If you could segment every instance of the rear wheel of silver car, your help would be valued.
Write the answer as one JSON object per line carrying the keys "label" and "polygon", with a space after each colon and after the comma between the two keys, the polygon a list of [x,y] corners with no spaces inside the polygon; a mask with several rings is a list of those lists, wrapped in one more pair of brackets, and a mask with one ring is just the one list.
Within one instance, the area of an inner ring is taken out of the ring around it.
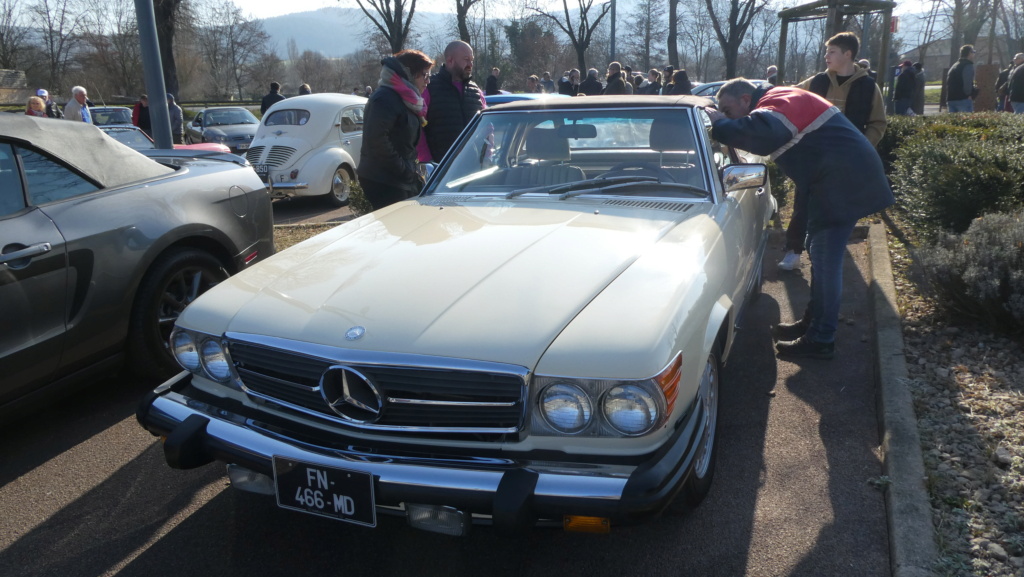
{"label": "rear wheel of silver car", "polygon": [[352,178],[348,170],[344,165],[340,165],[336,169],[332,177],[330,190],[326,196],[329,203],[334,206],[339,207],[345,206],[349,204],[349,198],[351,190],[351,182]]}
{"label": "rear wheel of silver car", "polygon": [[163,255],[156,260],[144,277],[138,289],[130,320],[127,348],[129,366],[136,375],[146,378],[165,379],[181,370],[169,351],[169,339],[174,323],[184,308],[202,294],[228,277],[228,273],[217,258],[206,252],[196,249],[177,249]]}
{"label": "rear wheel of silver car", "polygon": [[682,495],[686,505],[692,507],[698,505],[707,495],[710,490],[717,457],[717,432],[719,405],[720,375],[720,365],[717,351],[713,350],[708,355],[698,390],[703,415],[700,427],[700,438],[690,475],[683,489]]}

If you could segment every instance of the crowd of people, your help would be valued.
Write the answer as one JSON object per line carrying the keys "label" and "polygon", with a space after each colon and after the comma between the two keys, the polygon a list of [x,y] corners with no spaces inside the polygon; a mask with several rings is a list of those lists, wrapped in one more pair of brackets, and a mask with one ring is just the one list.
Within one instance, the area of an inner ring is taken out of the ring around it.
{"label": "crowd of people", "polygon": [[[36,95],[29,97],[26,107],[25,115],[43,118],[61,119],[89,123],[93,122],[91,108],[96,105],[88,98],[87,88],[75,85],[71,90],[71,97],[62,110],[46,89],[41,88],[36,91]],[[175,102],[174,94],[166,94],[170,117],[173,144],[182,144],[184,140],[184,120],[182,108]],[[149,113],[148,96],[144,93],[135,104],[132,111],[132,123],[152,138],[152,125]]]}

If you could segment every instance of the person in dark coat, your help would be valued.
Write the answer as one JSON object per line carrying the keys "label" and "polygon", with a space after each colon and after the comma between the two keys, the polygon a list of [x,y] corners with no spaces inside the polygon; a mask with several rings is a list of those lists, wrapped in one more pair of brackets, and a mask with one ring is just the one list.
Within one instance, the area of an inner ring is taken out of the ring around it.
{"label": "person in dark coat", "polygon": [[662,87],[661,81],[661,73],[655,67],[649,70],[646,83],[642,84],[640,89],[640,93],[646,95],[660,95]]}
{"label": "person in dark coat", "polygon": [[1011,72],[1008,79],[1007,99],[1013,112],[1017,114],[1024,114],[1024,53],[1017,53],[1014,58],[1013,62],[1015,66]]}
{"label": "person in dark coat", "polygon": [[270,87],[270,92],[262,98],[261,105],[261,115],[266,113],[267,110],[275,103],[287,98],[280,93],[280,84],[277,82],[271,82]]}
{"label": "person in dark coat", "polygon": [[45,111],[48,118],[54,118],[63,119],[63,112],[56,102],[52,100],[47,90],[41,88],[37,90],[36,95],[41,98],[44,102]]}
{"label": "person in dark coat", "polygon": [[493,67],[490,75],[487,79],[485,85],[485,95],[495,95],[500,94],[500,86],[501,86],[499,78],[500,72],[499,68]]}
{"label": "person in dark coat", "polygon": [[577,69],[571,69],[558,83],[558,93],[569,96],[575,96],[579,93],[580,81],[580,71]]}
{"label": "person in dark coat", "polygon": [[152,137],[152,127],[148,99],[148,95],[142,94],[133,109],[132,118],[132,123],[136,126],[140,128],[143,132]]}
{"label": "person in dark coat", "polygon": [[671,91],[667,94],[676,95],[692,95],[691,83],[688,78],[688,75],[685,69],[681,69],[674,72]]}
{"label": "person in dark coat", "polygon": [[419,50],[404,50],[391,57],[383,59],[378,89],[371,94],[364,108],[363,127],[360,161],[357,170],[360,184],[367,200],[376,210],[418,194],[424,182],[417,169],[417,147],[422,127],[426,122],[427,109],[423,98],[433,61]]}
{"label": "person in dark coat", "polygon": [[924,116],[924,111],[926,84],[925,74],[923,70],[923,65],[920,61],[913,64],[913,70],[915,74],[915,89],[911,107],[915,114],[920,116]]}
{"label": "person in dark coat", "polygon": [[805,210],[808,218],[808,244],[811,261],[811,297],[803,318],[793,323],[779,324],[773,330],[779,357],[833,358],[842,290],[842,271],[847,242],[858,220],[890,206],[894,201],[880,157],[870,142],[839,109],[817,94],[795,87],[756,86],[744,78],[728,81],[718,92],[718,109],[705,108],[712,122],[712,137],[723,144],[772,158],[796,186],[794,208]]}
{"label": "person in dark coat", "polygon": [[1014,68],[1013,62],[1004,69],[1000,71],[994,86],[995,92],[997,99],[996,112],[1003,111],[1008,107],[1006,107],[1008,91],[1008,84],[1009,76]]}
{"label": "person in dark coat", "polygon": [[906,60],[901,63],[899,75],[895,79],[894,98],[894,113],[898,115],[910,115],[913,98],[917,83],[916,75],[910,60]]}
{"label": "person in dark coat", "polygon": [[592,68],[587,71],[587,78],[579,85],[579,93],[585,94],[589,96],[597,95],[601,95],[604,90],[602,83],[597,79],[598,69]]}
{"label": "person in dark coat", "polygon": [[463,41],[452,41],[446,48],[444,52],[445,63],[437,73],[430,78],[423,98],[427,107],[427,122],[418,146],[418,157],[420,162],[440,162],[461,132],[477,113],[486,107],[483,91],[472,79],[474,56],[472,47]]}
{"label": "person in dark coat", "polygon": [[602,93],[606,95],[624,95],[628,93],[622,71],[621,64],[617,61],[609,64],[607,71],[607,84]]}
{"label": "person in dark coat", "polygon": [[975,75],[974,60],[976,52],[973,46],[968,44],[961,47],[959,60],[949,69],[946,80],[947,94],[947,108],[950,113],[961,112],[973,112],[973,101],[977,94],[977,89],[975,83]]}
{"label": "person in dark coat", "polygon": [[766,74],[766,82],[773,85],[778,85],[777,65],[771,65],[767,67]]}

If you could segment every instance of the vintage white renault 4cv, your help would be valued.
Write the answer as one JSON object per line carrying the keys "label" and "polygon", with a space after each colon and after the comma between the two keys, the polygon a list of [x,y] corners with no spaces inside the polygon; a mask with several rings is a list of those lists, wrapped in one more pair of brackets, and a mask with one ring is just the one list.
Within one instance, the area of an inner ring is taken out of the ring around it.
{"label": "vintage white renault 4cv", "polygon": [[545,524],[583,531],[607,531],[612,526],[655,516],[670,506],[698,504],[708,492],[715,468],[721,365],[729,359],[737,321],[760,287],[767,225],[776,208],[763,164],[742,163],[742,154],[713,142],[704,98],[637,95],[519,102],[490,107],[472,121],[419,196],[387,207],[305,241],[222,283],[190,305],[178,319],[170,344],[184,371],[149,394],[139,408],[139,422],[164,440],[165,457],[172,467],[186,468],[224,461],[232,486],[275,497],[280,507],[373,527],[383,514],[401,515],[417,528],[462,535],[475,523],[510,532]]}
{"label": "vintage white renault 4cv", "polygon": [[343,206],[347,204],[359,159],[362,138],[363,110],[366,101],[363,97],[330,93],[322,93],[292,97],[276,103],[267,110],[245,155],[259,176],[269,185],[273,198],[283,198],[295,196],[321,196],[334,206]]}

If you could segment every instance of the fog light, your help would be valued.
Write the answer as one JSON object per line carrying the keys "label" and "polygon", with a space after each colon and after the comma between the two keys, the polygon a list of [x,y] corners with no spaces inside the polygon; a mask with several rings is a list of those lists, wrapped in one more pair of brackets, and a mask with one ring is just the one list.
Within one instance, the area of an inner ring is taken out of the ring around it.
{"label": "fog light", "polygon": [[468,533],[471,522],[470,514],[450,507],[444,506],[416,504],[406,504],[408,522],[412,527],[428,531],[455,536],[462,536]]}
{"label": "fog light", "polygon": [[227,471],[230,482],[233,487],[248,492],[266,495],[275,495],[274,479],[267,475],[253,471],[244,467],[234,464],[227,464]]}
{"label": "fog light", "polygon": [[565,531],[575,532],[596,533],[610,533],[610,520],[606,518],[569,515],[563,517],[563,527]]}

